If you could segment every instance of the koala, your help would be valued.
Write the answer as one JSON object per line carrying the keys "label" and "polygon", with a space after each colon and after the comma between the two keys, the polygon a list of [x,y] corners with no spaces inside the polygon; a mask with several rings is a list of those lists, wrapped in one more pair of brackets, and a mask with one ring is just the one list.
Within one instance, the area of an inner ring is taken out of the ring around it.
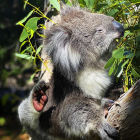
{"label": "koala", "polygon": [[20,121],[32,138],[32,140],[106,140],[112,140],[119,139],[119,135],[115,128],[109,125],[105,119],[103,110],[102,100],[108,88],[111,84],[111,79],[108,75],[108,71],[104,69],[104,66],[111,55],[111,53],[117,44],[116,39],[120,39],[124,34],[124,27],[119,23],[115,21],[112,17],[101,14],[88,12],[77,7],[65,7],[61,12],[61,19],[59,23],[54,25],[45,31],[46,38],[44,41],[43,54],[53,61],[52,62],[51,67],[53,71],[52,75],[49,75],[49,78],[42,78],[33,88],[28,98],[21,103],[18,110]]}

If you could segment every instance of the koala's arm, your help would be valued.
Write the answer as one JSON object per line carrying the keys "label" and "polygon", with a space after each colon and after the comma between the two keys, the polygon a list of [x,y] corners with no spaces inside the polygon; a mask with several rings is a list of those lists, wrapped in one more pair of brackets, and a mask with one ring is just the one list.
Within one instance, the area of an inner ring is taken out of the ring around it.
{"label": "koala's arm", "polygon": [[[33,104],[33,94],[35,93],[36,87],[37,86],[39,85],[40,81],[44,81],[45,83],[49,83],[51,78],[52,74],[53,73],[49,72],[53,70],[53,66],[50,60],[43,52],[42,50],[42,57],[47,66],[47,68],[46,67],[43,63],[41,66],[41,70],[42,69],[40,76],[40,80],[37,85],[34,86],[30,93],[29,97],[24,100],[23,100],[18,109],[18,112],[20,121],[32,138],[32,140],[37,140],[41,139],[44,140],[43,137],[44,137],[41,130],[40,131],[39,124],[39,120],[40,116],[42,113],[42,111],[40,111],[40,112],[36,110],[34,105]],[[49,70],[47,70],[48,67]]]}
{"label": "koala's arm", "polygon": [[35,131],[39,130],[39,118],[41,114],[40,112],[36,111],[33,105],[33,101],[32,100],[33,96],[33,92],[32,91],[34,90],[32,90],[28,98],[23,101],[20,105],[18,109],[19,117],[20,120],[22,124],[28,132],[29,130],[31,134],[32,133]]}

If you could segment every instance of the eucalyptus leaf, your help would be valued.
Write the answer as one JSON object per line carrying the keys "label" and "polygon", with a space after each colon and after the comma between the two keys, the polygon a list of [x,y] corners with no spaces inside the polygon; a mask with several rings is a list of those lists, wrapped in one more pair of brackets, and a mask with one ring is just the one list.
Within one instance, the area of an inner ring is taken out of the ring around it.
{"label": "eucalyptus leaf", "polygon": [[126,55],[126,58],[132,58],[134,55],[134,53],[130,53],[132,54]]}
{"label": "eucalyptus leaf", "polygon": [[34,57],[29,55],[23,54],[15,53],[16,56],[22,58],[30,60],[28,59],[34,59]]}
{"label": "eucalyptus leaf", "polygon": [[2,96],[2,99],[1,103],[4,107],[7,103],[9,98],[10,98],[10,94],[6,94]]}
{"label": "eucalyptus leaf", "polygon": [[120,77],[123,71],[123,69],[122,67],[117,76],[118,79]]}
{"label": "eucalyptus leaf", "polygon": [[123,63],[121,61],[118,66],[118,68],[116,74],[118,78],[120,77],[123,71],[123,65],[122,67]]}
{"label": "eucalyptus leaf", "polygon": [[101,9],[106,7],[107,6],[109,5],[107,4],[99,4],[101,5],[96,5],[95,10],[96,11],[100,11]]}
{"label": "eucalyptus leaf", "polygon": [[0,117],[0,126],[4,126],[5,125],[6,121],[4,117]]}
{"label": "eucalyptus leaf", "polygon": [[131,33],[130,32],[129,30],[125,32],[124,37],[124,38]]}
{"label": "eucalyptus leaf", "polygon": [[41,46],[37,49],[36,54],[38,54],[41,50],[43,46],[44,45],[39,45]]}
{"label": "eucalyptus leaf", "polygon": [[116,58],[121,59],[123,56],[124,52],[124,48],[120,48],[113,53],[113,57]]}
{"label": "eucalyptus leaf", "polygon": [[120,10],[116,9],[114,9],[110,10],[107,14],[107,15],[112,16],[113,16]]}
{"label": "eucalyptus leaf", "polygon": [[78,0],[79,4],[85,5],[85,1],[83,0]]}
{"label": "eucalyptus leaf", "polygon": [[28,17],[32,16],[31,15],[34,11],[33,10],[29,12],[29,14],[25,17],[23,17],[25,18],[20,21],[16,23],[16,25],[20,25],[20,23],[24,23],[28,18]]}
{"label": "eucalyptus leaf", "polygon": [[67,1],[66,5],[72,6],[72,3],[69,1]]}
{"label": "eucalyptus leaf", "polygon": [[125,29],[126,30],[134,31],[135,30],[139,30],[139,25],[134,25],[136,26],[131,26]]}
{"label": "eucalyptus leaf", "polygon": [[27,51],[27,52],[32,53],[32,49],[31,46],[29,46],[20,53],[23,54]]}
{"label": "eucalyptus leaf", "polygon": [[137,78],[140,78],[140,76],[132,67],[132,75]]}
{"label": "eucalyptus leaf", "polygon": [[35,73],[33,74],[32,74],[28,82],[32,81],[36,73]]}
{"label": "eucalyptus leaf", "polygon": [[138,26],[140,27],[140,18],[139,16]]}
{"label": "eucalyptus leaf", "polygon": [[50,0],[50,2],[59,12],[60,10],[60,5],[58,1],[56,0]]}
{"label": "eucalyptus leaf", "polygon": [[104,68],[107,69],[108,68],[114,63],[115,59],[114,57],[111,57],[106,64]]}
{"label": "eucalyptus leaf", "polygon": [[116,68],[112,65],[110,69],[109,70],[108,76],[109,74],[109,76],[112,75],[115,69]]}
{"label": "eucalyptus leaf", "polygon": [[137,57],[139,57],[140,55],[140,50],[138,50],[135,55]]}
{"label": "eucalyptus leaf", "polygon": [[122,65],[121,67],[124,67],[129,61],[129,59],[127,59]]}
{"label": "eucalyptus leaf", "polygon": [[129,51],[124,51],[124,54],[122,55],[127,55],[131,54],[131,50],[127,50]]}
{"label": "eucalyptus leaf", "polygon": [[84,0],[86,4],[87,8],[88,7],[91,11],[94,5],[95,0]]}
{"label": "eucalyptus leaf", "polygon": [[[29,34],[30,35],[32,33],[30,32],[31,30],[35,32],[37,30],[37,22],[40,18],[39,17],[34,17],[29,19],[27,22],[25,26],[26,27],[26,29],[23,29],[22,33],[22,32],[19,41],[22,42],[27,38]],[[26,29],[27,29],[27,30]],[[27,33],[28,32],[28,33]]]}
{"label": "eucalyptus leaf", "polygon": [[140,2],[140,0],[129,0],[134,3],[139,2]]}
{"label": "eucalyptus leaf", "polygon": [[136,45],[138,49],[140,45],[140,36],[138,36],[136,40],[137,45]]}

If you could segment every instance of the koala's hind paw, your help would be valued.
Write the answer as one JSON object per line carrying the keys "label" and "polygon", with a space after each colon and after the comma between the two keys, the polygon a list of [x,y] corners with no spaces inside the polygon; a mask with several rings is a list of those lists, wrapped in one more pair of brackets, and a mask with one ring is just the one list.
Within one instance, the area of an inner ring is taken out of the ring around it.
{"label": "koala's hind paw", "polygon": [[44,81],[40,81],[39,83],[34,86],[33,93],[33,105],[36,111],[40,111],[38,112],[42,111],[48,99],[45,93],[45,91],[49,88],[48,83],[47,85]]}

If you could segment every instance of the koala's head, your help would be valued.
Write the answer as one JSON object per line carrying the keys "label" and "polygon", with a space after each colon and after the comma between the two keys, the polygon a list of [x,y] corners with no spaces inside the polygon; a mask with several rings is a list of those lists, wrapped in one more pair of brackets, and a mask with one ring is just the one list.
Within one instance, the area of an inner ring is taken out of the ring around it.
{"label": "koala's head", "polygon": [[113,49],[117,44],[118,43],[114,40],[121,37],[122,37],[124,33],[124,29],[122,25],[114,20],[114,18],[102,14],[92,13],[76,8],[74,8],[68,7],[61,11],[61,22],[56,25],[52,26],[51,30],[46,31],[47,38],[45,46],[44,46],[46,51],[51,57],[53,61],[54,65],[54,67],[56,66],[62,70],[65,71],[65,70],[70,71],[77,72],[80,68],[80,66],[89,65],[96,64],[94,63],[99,63],[100,59],[104,59],[105,54],[106,55],[113,50]]}

